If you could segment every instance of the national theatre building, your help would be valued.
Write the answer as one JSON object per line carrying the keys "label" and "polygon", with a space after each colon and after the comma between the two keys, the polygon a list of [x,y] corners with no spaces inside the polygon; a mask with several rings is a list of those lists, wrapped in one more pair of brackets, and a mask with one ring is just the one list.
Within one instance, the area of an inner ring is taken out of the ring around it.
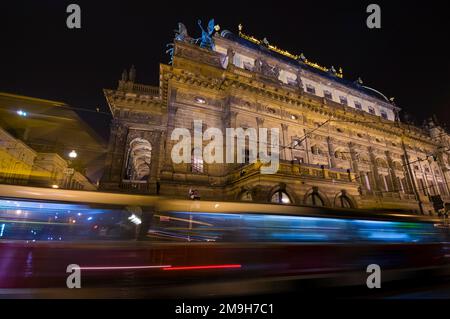
{"label": "national theatre building", "polygon": [[[266,39],[260,40],[246,34],[239,25],[239,32],[222,31],[211,21],[198,40],[191,37],[181,22],[173,43],[168,48],[172,59],[169,64],[161,64],[159,86],[155,87],[137,83],[135,67],[123,73],[117,89],[105,89],[104,93],[113,116],[105,173],[100,184],[102,190],[165,195],[186,198],[191,190],[196,190],[201,199],[248,201],[263,203],[300,204],[334,207],[375,208],[398,208],[428,214],[435,211],[437,205],[450,201],[449,185],[450,179],[450,138],[444,130],[431,120],[421,128],[399,121],[400,108],[380,92],[365,85],[361,79],[351,81],[344,78],[340,68],[324,67],[307,59],[303,54],[295,55],[270,44]],[[194,120],[202,120],[203,132],[210,128],[218,128],[225,132],[227,128],[279,128],[279,170],[273,174],[261,174],[261,162],[248,162],[250,150],[246,150],[244,163],[206,163],[192,145],[189,163],[174,163],[170,153],[177,141],[170,139],[174,128],[186,128],[194,134]]]}

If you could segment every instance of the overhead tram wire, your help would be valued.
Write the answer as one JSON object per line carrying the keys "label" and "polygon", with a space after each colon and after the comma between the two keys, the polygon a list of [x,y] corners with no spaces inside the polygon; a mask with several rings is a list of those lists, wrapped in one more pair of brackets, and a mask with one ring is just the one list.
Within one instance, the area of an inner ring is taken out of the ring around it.
{"label": "overhead tram wire", "polygon": [[[306,133],[302,136],[294,140],[293,142],[297,142],[296,146],[292,146],[292,142],[288,145],[279,145],[281,149],[287,149],[294,150],[307,151],[306,149],[302,149],[296,148],[299,146],[313,133],[321,128],[325,125],[331,122],[361,123],[368,124],[379,124],[379,121],[368,121],[346,120],[339,120],[330,118],[323,122],[313,129]],[[58,106],[58,108],[63,108],[71,110],[76,110],[98,114],[112,116],[111,112],[107,112],[92,110],[88,109],[69,106]],[[105,153],[105,151],[100,151],[96,148],[77,147],[77,149],[83,150],[100,153]],[[47,144],[29,142],[27,143],[31,145],[44,146],[52,146],[51,144]],[[391,123],[382,123],[384,124],[395,125],[399,126],[397,122]],[[440,152],[445,152],[450,150],[450,148],[445,149]],[[421,161],[427,160],[431,155],[427,155],[427,159],[421,159]],[[108,152],[114,154],[114,153],[121,154],[121,152]],[[411,164],[420,161],[417,160],[409,163]],[[264,143],[268,146],[272,145],[269,143]],[[258,140],[255,141],[258,142]],[[442,146],[439,147],[442,148]]]}
{"label": "overhead tram wire", "polygon": [[[107,112],[98,110],[93,110],[85,108],[71,106],[69,105],[63,105],[61,106],[56,107],[59,108],[64,108],[66,109],[79,111],[86,112],[94,113],[96,114],[100,114],[112,116],[112,114],[111,112]],[[97,106],[96,109],[99,109]]]}

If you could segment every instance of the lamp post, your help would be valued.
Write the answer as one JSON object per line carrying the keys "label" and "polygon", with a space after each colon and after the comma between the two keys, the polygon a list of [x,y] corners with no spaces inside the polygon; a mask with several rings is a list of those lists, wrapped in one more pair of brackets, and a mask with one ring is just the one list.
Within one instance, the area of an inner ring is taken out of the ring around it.
{"label": "lamp post", "polygon": [[[65,171],[65,174],[69,176],[68,177],[66,184],[66,188],[70,189],[71,187],[72,178],[75,171],[74,168],[72,168],[68,167]],[[69,167],[71,165],[73,160],[77,158],[78,156],[77,152],[74,150],[72,150],[68,155],[69,158],[68,163]]]}

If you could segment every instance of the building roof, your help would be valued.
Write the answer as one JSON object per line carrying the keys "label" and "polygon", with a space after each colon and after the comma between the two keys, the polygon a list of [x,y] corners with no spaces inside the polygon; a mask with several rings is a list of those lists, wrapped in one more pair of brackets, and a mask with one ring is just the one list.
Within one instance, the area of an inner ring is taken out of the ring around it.
{"label": "building roof", "polygon": [[280,60],[297,68],[300,67],[314,73],[333,81],[335,81],[345,86],[377,99],[385,103],[391,104],[393,108],[398,108],[393,105],[386,96],[377,90],[361,84],[356,81],[350,81],[336,75],[331,72],[327,72],[305,63],[300,59],[295,59],[286,55],[277,52],[263,45],[248,40],[241,36],[235,34],[227,30],[221,31],[221,36],[248,48],[270,56],[276,59]]}

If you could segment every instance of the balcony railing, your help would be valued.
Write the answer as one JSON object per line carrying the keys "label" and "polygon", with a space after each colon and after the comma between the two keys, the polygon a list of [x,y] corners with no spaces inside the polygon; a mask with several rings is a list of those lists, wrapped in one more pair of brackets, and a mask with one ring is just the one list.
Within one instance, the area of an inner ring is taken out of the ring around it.
{"label": "balcony railing", "polygon": [[[336,168],[330,168],[327,166],[321,165],[292,163],[291,161],[281,161],[279,165],[278,174],[283,174],[301,177],[304,177],[318,179],[325,179],[343,182],[357,182],[354,173],[349,173],[345,170]],[[261,163],[256,163],[248,164],[237,169],[231,173],[230,180],[234,181],[251,174],[258,174],[260,171]]]}
{"label": "balcony railing", "polygon": [[156,97],[160,95],[160,92],[159,87],[152,86],[141,84],[136,83],[128,81],[119,81],[119,85],[118,90],[127,92],[139,94],[148,95]]}
{"label": "balcony railing", "polygon": [[414,194],[409,194],[401,192],[389,191],[390,192],[384,191],[374,191],[362,190],[362,196],[368,198],[372,197],[388,199],[401,200],[416,200],[416,198]]}
{"label": "balcony railing", "polygon": [[146,181],[123,180],[122,180],[120,184],[120,188],[126,192],[135,193],[148,193],[150,190],[149,183]]}

